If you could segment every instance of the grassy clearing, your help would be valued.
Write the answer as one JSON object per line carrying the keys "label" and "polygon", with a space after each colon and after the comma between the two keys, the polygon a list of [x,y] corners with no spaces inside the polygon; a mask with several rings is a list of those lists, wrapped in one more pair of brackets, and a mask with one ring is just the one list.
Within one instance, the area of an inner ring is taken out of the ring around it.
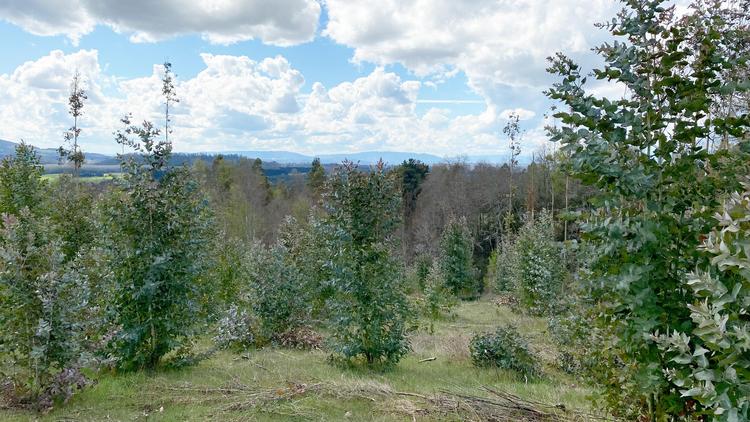
{"label": "grassy clearing", "polygon": [[[590,391],[551,367],[552,349],[543,320],[513,314],[508,308],[495,305],[489,297],[479,301],[459,304],[455,319],[435,322],[432,333],[420,332],[411,337],[414,351],[390,372],[375,372],[362,369],[344,369],[327,364],[325,352],[266,349],[241,355],[223,351],[194,367],[177,371],[100,376],[97,385],[76,396],[67,404],[43,416],[17,411],[0,411],[0,419],[14,421],[37,420],[140,420],[169,421],[194,420],[260,421],[297,420],[405,421],[418,420],[471,420],[476,418],[467,413],[437,412],[430,398],[447,392],[483,396],[488,394],[482,387],[487,386],[526,398],[551,404],[563,404],[568,408],[588,410],[587,396]],[[473,368],[468,353],[468,343],[473,333],[492,330],[498,323],[511,322],[531,337],[533,346],[545,362],[547,378],[542,382],[527,383],[504,371]],[[434,357],[435,361],[419,362]]]}

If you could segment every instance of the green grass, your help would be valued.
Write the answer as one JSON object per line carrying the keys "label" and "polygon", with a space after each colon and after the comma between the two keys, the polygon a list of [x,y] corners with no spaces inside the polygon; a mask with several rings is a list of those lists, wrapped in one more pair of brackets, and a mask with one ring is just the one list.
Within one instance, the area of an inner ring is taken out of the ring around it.
{"label": "green grass", "polygon": [[[271,348],[240,354],[221,352],[196,366],[180,370],[100,376],[96,385],[75,396],[70,402],[42,415],[20,411],[0,411],[0,419],[16,421],[33,420],[152,420],[156,421],[209,420],[257,420],[261,421],[298,420],[400,421],[444,419],[465,420],[470,416],[430,413],[427,398],[447,392],[486,396],[485,385],[529,399],[589,411],[586,396],[592,392],[557,371],[551,364],[553,347],[545,333],[546,325],[543,320],[513,314],[508,308],[494,305],[489,297],[479,301],[459,304],[454,319],[435,322],[432,332],[417,332],[412,337],[413,351],[393,369],[383,372],[336,367],[326,363],[326,353],[321,351],[306,352]],[[532,345],[545,363],[546,378],[542,381],[526,383],[511,373],[499,370],[473,368],[468,353],[468,343],[472,334],[492,330],[497,324],[511,322],[531,338]],[[418,362],[434,356],[434,361]]]}

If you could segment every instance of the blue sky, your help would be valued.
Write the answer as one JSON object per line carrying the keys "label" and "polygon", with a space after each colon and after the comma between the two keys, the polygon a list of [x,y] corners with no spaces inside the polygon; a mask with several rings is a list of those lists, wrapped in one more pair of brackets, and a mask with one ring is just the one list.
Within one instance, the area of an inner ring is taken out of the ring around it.
{"label": "blue sky", "polygon": [[62,132],[70,124],[64,108],[70,79],[77,69],[83,76],[90,97],[84,109],[82,144],[87,150],[101,152],[117,151],[111,135],[123,113],[132,112],[136,118],[159,121],[162,103],[158,93],[162,62],[169,60],[178,76],[177,91],[182,101],[175,109],[175,149],[180,151],[283,150],[314,154],[379,150],[425,152],[443,156],[507,154],[507,147],[501,130],[511,112],[520,114],[525,131],[524,149],[527,154],[545,145],[543,124],[550,105],[541,92],[551,81],[544,71],[546,57],[561,49],[586,64],[595,63],[590,48],[605,38],[593,25],[617,10],[614,1],[469,0],[360,1],[356,0],[206,0],[202,2],[87,0],[71,0],[64,10],[54,0],[33,2],[6,0],[0,4],[0,43],[3,53],[0,68],[0,139],[27,141],[45,147],[59,146]]}

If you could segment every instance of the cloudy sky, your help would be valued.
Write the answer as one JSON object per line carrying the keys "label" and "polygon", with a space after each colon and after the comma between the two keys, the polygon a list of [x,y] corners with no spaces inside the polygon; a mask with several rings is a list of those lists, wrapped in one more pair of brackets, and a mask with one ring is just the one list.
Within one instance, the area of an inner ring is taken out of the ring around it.
{"label": "cloudy sky", "polygon": [[0,139],[26,141],[42,147],[57,147],[70,120],[66,113],[66,100],[72,75],[77,70],[83,76],[89,98],[84,108],[82,144],[86,151],[117,152],[112,134],[124,113],[132,112],[136,120],[161,120],[162,101],[160,94],[161,63],[169,60],[178,76],[177,91],[181,101],[175,110],[173,142],[177,151],[282,150],[311,154],[368,151],[402,151],[431,153],[443,156],[508,154],[502,128],[511,110],[523,118],[525,152],[544,144],[544,116],[552,105],[541,93],[552,81],[545,73],[545,57],[562,50],[588,67],[597,62],[590,48],[604,40],[607,35],[593,25],[611,18],[620,6],[613,0],[341,0],[0,0]]}

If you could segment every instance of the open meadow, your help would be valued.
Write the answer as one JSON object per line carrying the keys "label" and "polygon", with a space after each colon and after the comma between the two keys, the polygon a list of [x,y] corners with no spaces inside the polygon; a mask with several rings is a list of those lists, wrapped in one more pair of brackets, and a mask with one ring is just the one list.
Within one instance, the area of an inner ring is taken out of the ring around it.
{"label": "open meadow", "polygon": [[[229,421],[336,421],[421,421],[434,420],[459,421],[486,420],[492,413],[507,418],[524,414],[516,410],[473,402],[483,397],[493,402],[509,404],[491,391],[510,393],[537,403],[532,407],[540,412],[559,413],[559,409],[544,407],[561,405],[570,410],[591,413],[588,397],[593,391],[558,369],[554,363],[555,346],[549,339],[544,319],[515,314],[506,305],[498,305],[494,296],[486,296],[475,302],[466,302],[457,307],[452,318],[438,321],[411,335],[412,353],[391,370],[383,371],[335,366],[327,363],[327,352],[267,348],[238,353],[222,351],[192,367],[177,371],[145,372],[121,375],[101,374],[95,376],[96,385],[75,396],[70,402],[41,416],[33,412],[0,410],[0,419],[11,421],[131,421],[135,420],[178,421],[224,420]],[[472,335],[493,330],[497,324],[512,323],[529,336],[533,349],[545,363],[543,379],[526,382],[515,373],[500,369],[473,367],[467,346]]]}

